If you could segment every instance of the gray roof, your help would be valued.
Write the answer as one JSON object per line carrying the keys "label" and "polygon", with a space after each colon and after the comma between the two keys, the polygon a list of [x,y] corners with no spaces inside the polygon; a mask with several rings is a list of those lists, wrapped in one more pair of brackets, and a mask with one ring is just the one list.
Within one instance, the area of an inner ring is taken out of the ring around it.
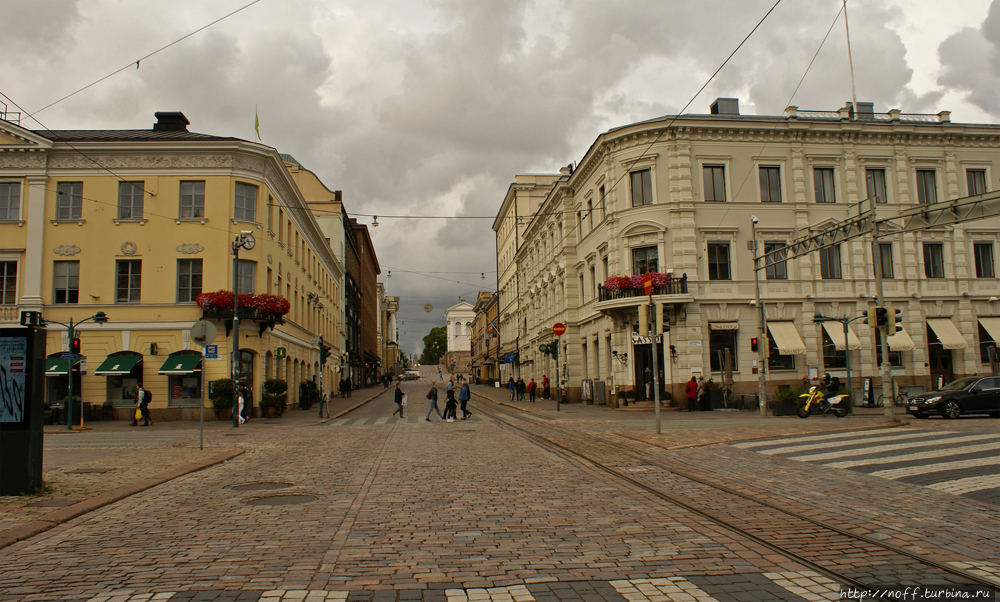
{"label": "gray roof", "polygon": [[185,131],[122,130],[32,130],[35,134],[56,142],[146,141],[237,141],[242,139],[231,137],[221,137]]}

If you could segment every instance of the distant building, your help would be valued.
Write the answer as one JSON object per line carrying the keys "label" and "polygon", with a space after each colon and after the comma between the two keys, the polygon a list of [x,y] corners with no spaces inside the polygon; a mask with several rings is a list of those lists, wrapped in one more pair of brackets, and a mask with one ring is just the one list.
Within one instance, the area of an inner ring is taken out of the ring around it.
{"label": "distant building", "polygon": [[447,351],[443,362],[447,370],[456,373],[469,374],[471,370],[471,360],[473,320],[475,319],[475,312],[472,305],[465,301],[461,301],[445,310],[447,346]]}

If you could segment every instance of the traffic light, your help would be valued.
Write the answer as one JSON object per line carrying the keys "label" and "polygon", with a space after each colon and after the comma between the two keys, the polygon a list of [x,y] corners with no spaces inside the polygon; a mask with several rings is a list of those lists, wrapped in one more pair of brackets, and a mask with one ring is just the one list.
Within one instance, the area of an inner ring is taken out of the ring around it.
{"label": "traffic light", "polygon": [[863,323],[869,326],[874,329],[877,325],[876,307],[869,307],[864,312],[866,316]]}
{"label": "traffic light", "polygon": [[648,306],[644,303],[638,306],[639,336],[644,337],[649,336]]}
{"label": "traffic light", "polygon": [[888,306],[892,309],[889,313],[893,323],[887,325],[888,329],[890,335],[899,332],[903,330],[902,321],[903,323],[902,311],[901,309]]}
{"label": "traffic light", "polygon": [[886,327],[888,324],[888,313],[886,307],[875,307],[876,322],[876,326],[881,327]]}
{"label": "traffic light", "polygon": [[77,355],[81,354],[80,353],[81,347],[81,339],[77,336],[73,336],[70,341],[70,353]]}
{"label": "traffic light", "polygon": [[331,347],[326,345],[321,342],[319,347],[320,355],[321,365],[325,365],[330,357],[330,353]]}
{"label": "traffic light", "polygon": [[758,339],[757,337],[753,337],[751,340],[751,350],[754,352],[758,352],[759,348],[759,344]]}

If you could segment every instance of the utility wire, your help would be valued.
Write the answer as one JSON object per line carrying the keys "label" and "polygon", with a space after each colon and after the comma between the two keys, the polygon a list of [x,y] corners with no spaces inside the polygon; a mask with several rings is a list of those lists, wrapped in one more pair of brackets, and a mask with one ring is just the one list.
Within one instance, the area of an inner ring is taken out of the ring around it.
{"label": "utility wire", "polygon": [[34,115],[43,111],[89,88],[135,65],[136,69],[138,69],[140,62],[149,58],[186,39],[232,16],[261,1],[262,0],[253,0],[242,7],[199,28],[184,36],[138,59],[103,77],[37,110],[33,113],[25,113],[26,116],[34,119]]}

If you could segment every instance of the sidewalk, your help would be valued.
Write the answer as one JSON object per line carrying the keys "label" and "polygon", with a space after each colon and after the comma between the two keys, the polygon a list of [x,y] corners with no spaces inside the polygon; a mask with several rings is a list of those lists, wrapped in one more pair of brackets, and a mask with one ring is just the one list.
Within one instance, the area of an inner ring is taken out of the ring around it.
{"label": "sidewalk", "polygon": [[43,478],[44,491],[34,496],[0,496],[0,549],[79,516],[176,478],[226,461],[244,453],[245,439],[221,439],[233,435],[249,435],[276,427],[300,427],[325,423],[344,414],[384,393],[393,391],[378,385],[354,391],[350,398],[335,397],[329,404],[329,418],[320,418],[318,405],[309,410],[290,408],[279,419],[255,419],[234,430],[230,421],[221,421],[206,407],[204,427],[204,449],[199,449],[199,420],[159,421],[148,427],[131,427],[127,421],[98,421],[87,423],[88,430],[68,430],[65,425],[46,425],[44,429]]}

